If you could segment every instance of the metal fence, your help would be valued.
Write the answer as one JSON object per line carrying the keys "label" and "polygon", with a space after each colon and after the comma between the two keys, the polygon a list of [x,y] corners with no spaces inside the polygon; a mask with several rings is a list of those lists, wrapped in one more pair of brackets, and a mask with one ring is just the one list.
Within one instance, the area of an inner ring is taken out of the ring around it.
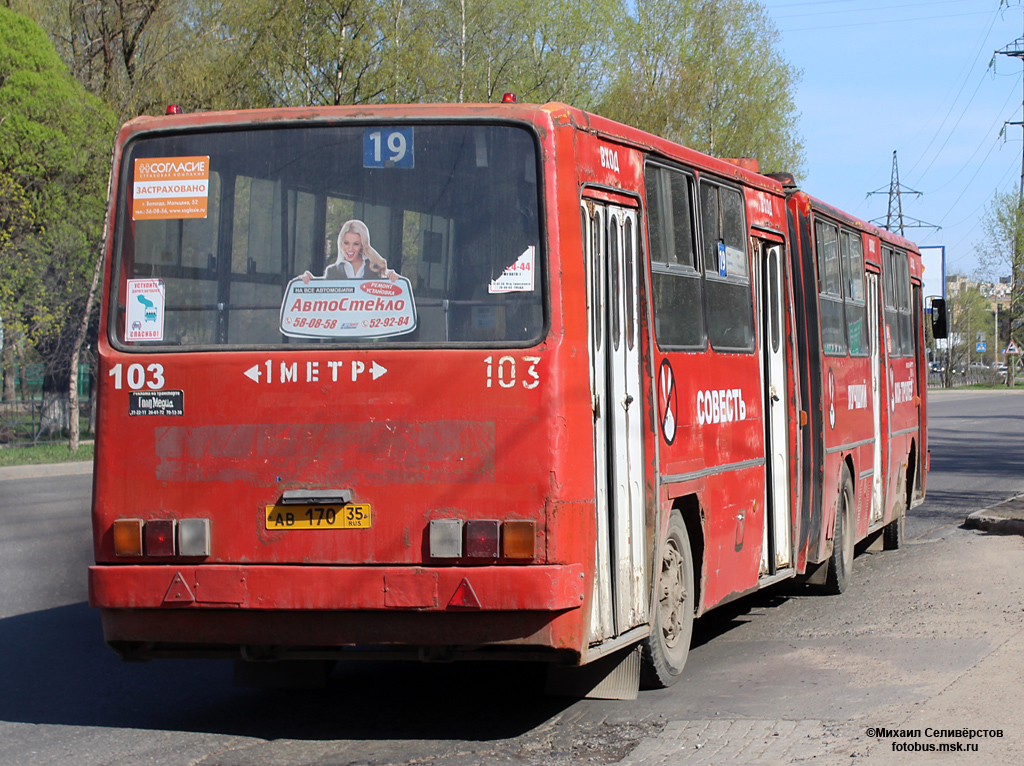
{"label": "metal fence", "polygon": [[[70,402],[68,397],[0,402],[0,446],[33,446],[43,442],[56,441],[67,437],[70,427]],[[90,403],[87,399],[79,402],[79,416],[83,435],[87,434]]]}
{"label": "metal fence", "polygon": [[[929,371],[928,376],[928,388],[954,388],[982,384],[990,384],[1007,385],[1007,370],[999,370],[992,368],[961,368],[952,370],[947,374],[946,370],[936,371]],[[1021,381],[1024,376],[1017,372],[1017,382]]]}

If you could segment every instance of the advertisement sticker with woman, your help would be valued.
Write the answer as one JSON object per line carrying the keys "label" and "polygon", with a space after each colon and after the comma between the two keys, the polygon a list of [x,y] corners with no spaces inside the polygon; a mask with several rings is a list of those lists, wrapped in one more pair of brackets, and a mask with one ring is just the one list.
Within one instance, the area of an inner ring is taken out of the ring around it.
{"label": "advertisement sticker with woman", "polygon": [[385,259],[371,246],[369,230],[363,221],[355,219],[343,223],[338,235],[338,256],[335,262],[327,266],[322,277],[315,277],[308,271],[288,282],[280,312],[280,330],[285,336],[301,338],[369,338],[393,336],[407,333],[416,329],[416,314],[411,285],[407,279],[388,267]]}

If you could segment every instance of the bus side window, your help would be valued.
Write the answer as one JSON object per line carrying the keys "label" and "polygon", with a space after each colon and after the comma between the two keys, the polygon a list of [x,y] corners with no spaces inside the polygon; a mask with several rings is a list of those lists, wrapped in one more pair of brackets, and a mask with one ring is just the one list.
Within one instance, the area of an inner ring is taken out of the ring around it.
{"label": "bus side window", "polygon": [[840,235],[846,321],[846,335],[850,354],[854,356],[866,356],[869,351],[864,286],[864,273],[862,239],[859,232],[842,231]]}
{"label": "bus side window", "polygon": [[885,320],[888,330],[887,339],[891,340],[891,346],[887,349],[890,356],[897,357],[902,355],[902,347],[900,341],[900,326],[898,308],[897,292],[896,253],[890,248],[884,247],[882,256],[885,312]]}
{"label": "bus side window", "polygon": [[914,344],[913,321],[911,311],[911,290],[908,257],[906,253],[901,251],[896,253],[898,267],[894,275],[898,281],[897,290],[898,310],[900,330],[900,348],[903,356],[912,358],[914,354]]}
{"label": "bus side window", "polygon": [[700,189],[701,217],[704,255],[704,283],[706,293],[708,332],[712,347],[720,351],[748,351],[754,348],[754,329],[752,297],[749,274],[746,230],[743,215],[744,205],[742,195],[738,190],[701,181]]}
{"label": "bus side window", "polygon": [[703,313],[702,285],[694,248],[693,183],[687,174],[649,163],[645,172],[647,203],[647,227],[649,238],[654,310],[655,336],[660,348],[678,348],[702,349],[706,346]]}
{"label": "bus side window", "polygon": [[841,273],[838,228],[831,223],[819,220],[815,222],[815,249],[818,261],[819,299],[822,345],[825,355],[846,355],[846,331],[844,315],[842,278]]}

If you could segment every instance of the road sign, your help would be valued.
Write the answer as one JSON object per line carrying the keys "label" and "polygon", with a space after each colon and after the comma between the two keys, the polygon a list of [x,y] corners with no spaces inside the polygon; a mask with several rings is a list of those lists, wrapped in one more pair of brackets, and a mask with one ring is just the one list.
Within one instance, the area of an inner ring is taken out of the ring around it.
{"label": "road sign", "polygon": [[1021,351],[1015,342],[1016,341],[1010,340],[1008,344],[1003,353],[1009,355],[1020,355]]}
{"label": "road sign", "polygon": [[976,353],[984,353],[987,348],[986,342],[982,341],[976,343]]}

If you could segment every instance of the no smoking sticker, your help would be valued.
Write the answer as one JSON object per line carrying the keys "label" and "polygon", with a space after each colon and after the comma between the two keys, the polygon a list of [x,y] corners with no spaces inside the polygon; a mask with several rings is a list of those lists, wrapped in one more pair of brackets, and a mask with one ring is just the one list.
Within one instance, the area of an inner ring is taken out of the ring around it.
{"label": "no smoking sticker", "polygon": [[667,359],[663,359],[660,366],[658,380],[661,429],[666,443],[671,445],[674,441],[676,435],[678,419],[678,406],[677,393],[673,370]]}

